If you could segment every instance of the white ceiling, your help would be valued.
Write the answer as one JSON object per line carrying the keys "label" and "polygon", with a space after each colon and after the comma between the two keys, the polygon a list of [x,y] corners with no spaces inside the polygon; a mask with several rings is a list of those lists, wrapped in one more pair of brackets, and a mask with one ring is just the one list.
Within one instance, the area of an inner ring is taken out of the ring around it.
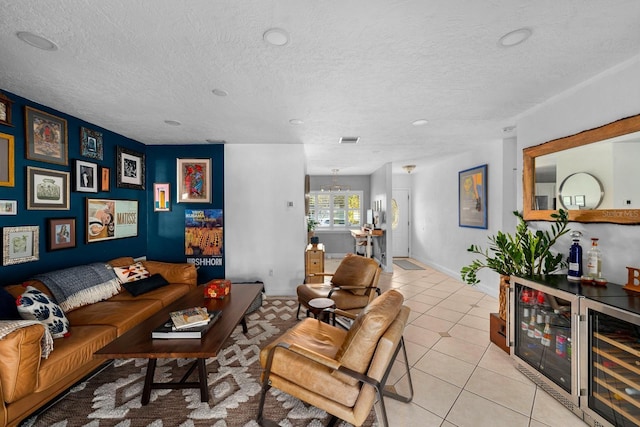
{"label": "white ceiling", "polygon": [[[640,53],[640,1],[636,0],[257,0],[0,0],[0,88],[148,144],[191,144],[223,139],[228,144],[259,143],[304,144],[309,174],[326,176],[336,167],[341,175],[369,174],[389,161],[397,172],[407,163],[425,164],[434,159],[515,135],[502,129],[515,124],[517,116],[552,97]],[[43,51],[21,42],[15,34],[24,30],[47,37],[59,47],[56,51]],[[508,49],[497,45],[504,34],[526,26],[534,32],[528,41]],[[282,48],[265,43],[263,33],[274,26],[288,31],[290,42]],[[360,136],[358,145],[338,145],[341,136]],[[425,126],[411,126],[417,118],[430,121]],[[215,96],[212,89],[226,90],[229,96]],[[164,120],[178,120],[182,126],[168,126]],[[300,119],[305,123],[292,126],[290,119]]]}

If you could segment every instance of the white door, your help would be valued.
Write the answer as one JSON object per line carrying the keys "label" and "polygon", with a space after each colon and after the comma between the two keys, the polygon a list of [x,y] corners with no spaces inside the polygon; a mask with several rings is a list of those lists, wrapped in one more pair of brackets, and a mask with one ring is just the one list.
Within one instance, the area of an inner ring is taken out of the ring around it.
{"label": "white door", "polygon": [[392,241],[393,249],[392,251],[393,257],[409,257],[409,189],[393,189],[392,194],[391,223],[391,227],[393,235]]}

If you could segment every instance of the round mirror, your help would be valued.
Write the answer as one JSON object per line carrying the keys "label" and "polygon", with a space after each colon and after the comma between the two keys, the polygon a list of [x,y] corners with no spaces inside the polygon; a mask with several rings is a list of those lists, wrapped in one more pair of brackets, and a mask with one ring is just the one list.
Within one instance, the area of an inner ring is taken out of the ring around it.
{"label": "round mirror", "polygon": [[602,202],[604,195],[603,187],[600,181],[594,176],[588,173],[580,172],[567,176],[561,184],[559,192],[559,200],[564,209],[571,210],[585,210],[596,209]]}

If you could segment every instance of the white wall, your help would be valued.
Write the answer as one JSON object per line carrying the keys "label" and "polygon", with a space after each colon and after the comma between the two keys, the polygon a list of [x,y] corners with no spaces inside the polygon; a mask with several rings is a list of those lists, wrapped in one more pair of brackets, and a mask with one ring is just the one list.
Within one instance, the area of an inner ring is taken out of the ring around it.
{"label": "white wall", "polygon": [[[517,124],[518,134],[518,153],[524,148],[600,126],[619,119],[640,114],[640,55],[632,60],[613,68],[567,92],[562,94],[535,108],[520,117]],[[583,241],[584,250],[588,250],[588,242],[591,237],[600,237],[600,249],[603,253],[603,274],[609,281],[625,285],[627,278],[626,266],[640,266],[640,227],[636,225],[590,224],[571,223],[570,228],[582,231],[584,236]],[[566,237],[558,243],[558,248],[568,251],[570,244],[570,238]],[[518,189],[518,207],[522,209],[522,187],[520,182]],[[522,170],[522,156],[518,157],[518,168],[520,175]],[[539,228],[547,227],[548,223],[539,222],[533,225]]]}
{"label": "white wall", "polygon": [[371,175],[371,202],[380,201],[383,207],[383,214],[382,223],[378,226],[383,230],[384,235],[373,239],[374,241],[374,256],[381,265],[385,272],[389,272],[393,271],[391,250],[392,246],[392,237],[390,222],[392,183],[392,163],[386,163]]}
{"label": "white wall", "polygon": [[[307,238],[304,202],[305,157],[302,145],[274,145],[240,144],[225,146],[225,257],[227,278],[234,280],[263,281],[268,295],[295,295],[295,287],[304,280],[304,252]],[[294,207],[286,206],[291,201]]]}
{"label": "white wall", "polygon": [[[515,210],[513,172],[515,149],[515,140],[498,140],[478,151],[464,153],[451,158],[443,159],[416,170],[411,174],[412,184],[411,192],[412,196],[412,257],[444,272],[455,278],[460,278],[460,268],[470,263],[475,257],[465,251],[472,243],[486,247],[487,236],[512,226],[513,220],[505,215]],[[488,229],[458,227],[458,173],[463,170],[484,164],[488,164]],[[498,296],[499,276],[486,268],[478,276],[482,282],[477,287],[489,295]]]}

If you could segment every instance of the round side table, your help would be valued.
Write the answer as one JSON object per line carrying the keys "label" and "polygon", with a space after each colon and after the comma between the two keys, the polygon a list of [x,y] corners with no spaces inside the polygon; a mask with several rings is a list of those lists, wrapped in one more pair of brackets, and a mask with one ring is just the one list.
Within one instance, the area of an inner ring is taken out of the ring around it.
{"label": "round side table", "polygon": [[[308,301],[309,311],[313,314],[316,319],[322,320],[327,314],[329,318],[331,314],[330,312],[325,312],[326,309],[331,309],[335,308],[335,303],[332,299],[328,298],[316,298]],[[329,323],[328,320],[327,318],[327,323]]]}

